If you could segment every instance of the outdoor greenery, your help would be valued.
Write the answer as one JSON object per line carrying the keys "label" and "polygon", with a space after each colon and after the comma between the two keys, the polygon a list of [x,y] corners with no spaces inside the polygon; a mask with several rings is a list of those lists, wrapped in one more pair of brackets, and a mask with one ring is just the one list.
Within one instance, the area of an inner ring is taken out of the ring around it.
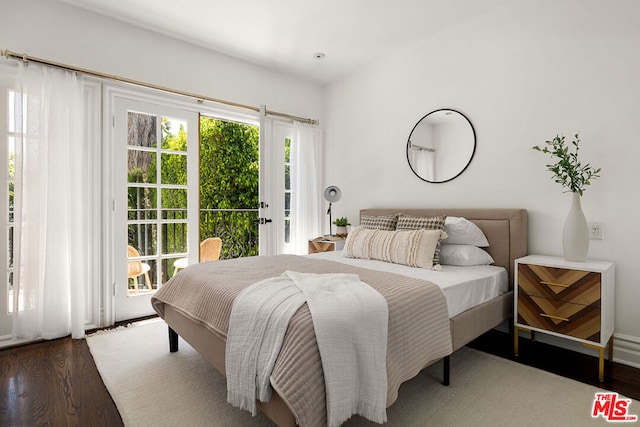
{"label": "outdoor greenery", "polygon": [[254,209],[258,208],[259,156],[259,128],[255,126],[203,117],[200,126],[200,203],[201,209]]}
{"label": "outdoor greenery", "polygon": [[575,140],[571,142],[575,150],[570,151],[570,147],[566,145],[564,135],[556,137],[550,141],[545,141],[546,146],[543,147],[535,146],[531,148],[546,154],[550,154],[557,159],[556,163],[546,165],[547,169],[552,172],[554,181],[567,188],[567,192],[577,193],[582,196],[586,186],[591,184],[591,180],[599,177],[600,168],[595,168],[588,164],[582,165],[578,158],[579,146],[579,133],[575,133]]}
{"label": "outdoor greenery", "polygon": [[[221,258],[229,258],[258,255],[258,228],[254,222],[258,219],[259,192],[259,127],[251,125],[202,117],[200,124],[200,236],[201,240],[208,237],[219,236],[223,241]],[[251,210],[251,212],[239,212],[231,213],[218,210]]]}

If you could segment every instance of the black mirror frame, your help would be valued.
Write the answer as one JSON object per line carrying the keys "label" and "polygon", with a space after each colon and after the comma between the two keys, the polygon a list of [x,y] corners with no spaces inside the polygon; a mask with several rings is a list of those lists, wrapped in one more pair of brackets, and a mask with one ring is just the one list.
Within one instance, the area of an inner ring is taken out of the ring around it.
{"label": "black mirror frame", "polygon": [[[417,177],[426,182],[437,184],[444,183],[451,181],[459,176],[467,169],[471,162],[475,154],[476,149],[477,145],[477,137],[474,126],[466,115],[459,111],[449,108],[443,108],[432,111],[424,116],[415,124],[410,133],[407,141],[406,150],[406,156],[408,164],[411,170]],[[423,120],[428,116],[439,111],[451,111],[460,114],[467,122],[471,128],[473,135],[473,150],[469,159],[464,168],[458,173],[454,176],[446,180],[440,181],[431,181],[422,177],[414,170],[412,165],[411,165],[409,153],[411,136],[416,128],[420,123]]]}

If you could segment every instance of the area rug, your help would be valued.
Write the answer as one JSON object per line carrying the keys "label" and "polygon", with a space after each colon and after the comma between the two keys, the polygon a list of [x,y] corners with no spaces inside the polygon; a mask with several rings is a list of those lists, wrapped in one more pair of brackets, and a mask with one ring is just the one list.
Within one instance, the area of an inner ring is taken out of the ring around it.
{"label": "area rug", "polygon": [[[398,399],[388,410],[388,426],[574,426],[607,425],[603,417],[591,418],[595,394],[603,390],[465,347],[452,355],[451,362],[451,386],[441,386],[442,364],[437,362],[401,387]],[[255,417],[226,403],[226,380],[211,367],[181,338],[179,353],[168,353],[167,326],[161,319],[150,323],[92,335],[87,341],[105,385],[113,398],[125,424],[132,427],[145,426],[274,426],[262,413]],[[379,425],[355,416],[344,426],[374,426]],[[628,414],[640,415],[640,403],[633,401],[628,405]]]}

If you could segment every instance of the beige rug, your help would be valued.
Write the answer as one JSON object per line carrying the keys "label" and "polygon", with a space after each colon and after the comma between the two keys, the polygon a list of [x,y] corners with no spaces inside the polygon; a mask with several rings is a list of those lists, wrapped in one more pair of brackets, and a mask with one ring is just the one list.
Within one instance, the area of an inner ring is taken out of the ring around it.
{"label": "beige rug", "polygon": [[[452,384],[448,387],[440,385],[442,367],[440,363],[426,369],[415,378],[402,386],[398,400],[388,410],[388,426],[572,426],[607,425],[603,418],[593,419],[591,413],[595,394],[600,389],[464,347],[452,356]],[[167,327],[161,320],[92,336],[86,339],[99,371],[127,426],[273,426],[262,414],[255,417],[226,403],[225,379],[212,368],[184,341],[180,340],[180,351],[172,354],[168,351]],[[378,425],[356,417],[348,421],[345,426],[373,426]],[[629,407],[629,414],[640,415],[640,403],[633,401]]]}

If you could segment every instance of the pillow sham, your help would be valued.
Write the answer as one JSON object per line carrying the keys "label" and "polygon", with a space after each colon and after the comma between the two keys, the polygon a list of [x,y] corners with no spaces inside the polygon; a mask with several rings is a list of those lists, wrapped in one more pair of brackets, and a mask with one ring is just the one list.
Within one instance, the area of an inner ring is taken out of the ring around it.
{"label": "pillow sham", "polygon": [[366,215],[362,215],[360,221],[360,225],[370,229],[387,230],[391,231],[396,230],[396,226],[398,221],[398,215],[395,214],[391,215],[386,215],[376,216]]}
{"label": "pillow sham", "polygon": [[488,247],[489,243],[486,237],[482,231],[477,225],[463,217],[447,217],[445,222],[444,229],[448,236],[446,239],[442,241],[442,244],[455,244],[470,245],[480,247]]}
{"label": "pillow sham", "polygon": [[440,270],[440,265],[433,262],[434,251],[438,241],[445,236],[442,230],[429,230],[423,229],[394,231],[369,229],[362,225],[352,230],[348,236],[342,253],[344,257],[367,259],[372,259],[415,267]]}
{"label": "pillow sham", "polygon": [[[396,230],[411,230],[416,229],[439,230],[443,231],[446,219],[446,215],[430,217],[419,217],[401,214],[398,219]],[[435,249],[433,262],[436,264],[440,264],[439,256],[441,243],[439,240]]]}
{"label": "pillow sham", "polygon": [[440,263],[443,265],[465,266],[486,265],[494,264],[494,261],[490,254],[478,247],[470,245],[449,244],[447,245],[442,245],[440,253]]}

